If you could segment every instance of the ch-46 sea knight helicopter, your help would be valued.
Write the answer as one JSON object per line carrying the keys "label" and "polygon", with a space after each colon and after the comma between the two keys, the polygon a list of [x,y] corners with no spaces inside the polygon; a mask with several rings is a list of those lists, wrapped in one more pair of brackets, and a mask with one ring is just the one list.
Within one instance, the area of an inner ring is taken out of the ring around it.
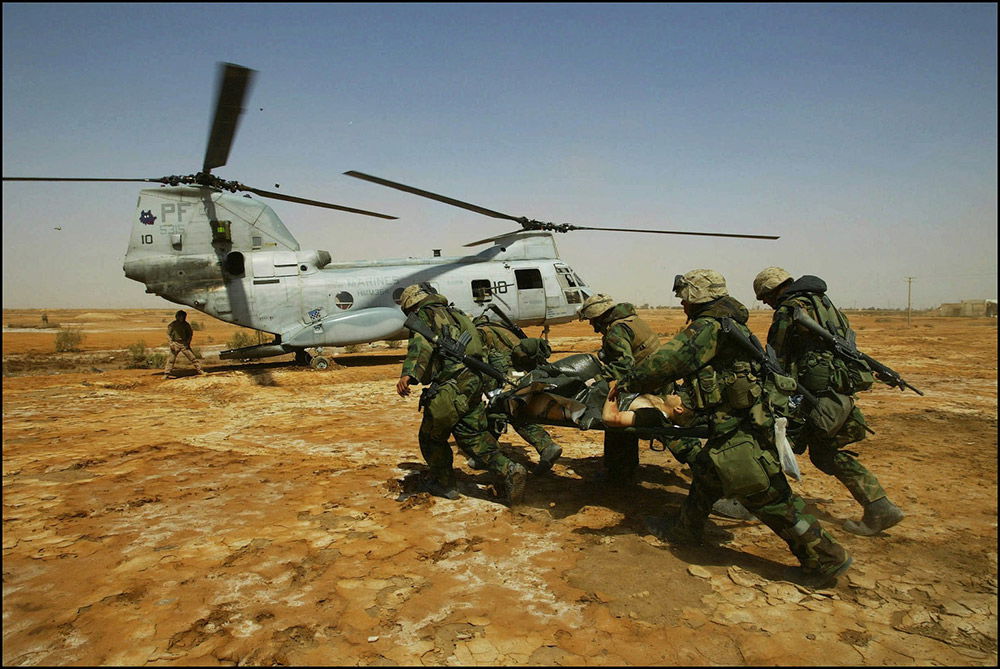
{"label": "ch-46 sea knight helicopter", "polygon": [[330,364],[324,356],[309,354],[309,350],[407,337],[398,303],[403,287],[425,281],[468,313],[478,314],[491,305],[499,307],[517,325],[548,325],[572,321],[581,302],[592,292],[577,273],[559,258],[552,232],[595,230],[767,239],[775,236],[583,227],[519,218],[352,170],[348,175],[493,217],[517,222],[523,229],[480,240],[465,245],[493,244],[479,253],[463,256],[334,262],[326,250],[303,250],[272,209],[248,194],[386,219],[394,216],[267,191],[217,177],[212,170],[225,165],[255,70],[223,62],[220,67],[217,101],[202,170],[194,175],[145,178],[3,177],[4,181],[126,181],[160,183],[160,187],[141,190],[123,267],[126,277],[145,284],[147,292],[193,308],[218,319],[273,335],[271,342],[220,352],[220,358],[246,360],[295,353],[296,361],[322,370]]}

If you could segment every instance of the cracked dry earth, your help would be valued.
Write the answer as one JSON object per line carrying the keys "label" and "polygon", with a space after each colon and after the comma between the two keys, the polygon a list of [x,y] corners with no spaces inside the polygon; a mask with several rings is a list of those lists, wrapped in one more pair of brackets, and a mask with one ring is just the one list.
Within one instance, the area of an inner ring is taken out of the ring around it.
{"label": "cracked dry earth", "polygon": [[[851,314],[863,347],[927,393],[925,398],[880,386],[859,400],[877,434],[856,449],[908,516],[900,525],[872,539],[849,535],[838,526],[860,512],[843,487],[799,458],[805,477],[792,485],[855,557],[854,567],[832,589],[811,591],[782,578],[794,560],[779,539],[760,524],[712,517],[708,547],[672,549],[645,532],[642,516],[675,511],[686,493],[690,474],[668,455],[642,447],[641,483],[628,491],[607,490],[585,480],[600,471],[602,433],[552,429],[565,454],[549,476],[531,478],[524,504],[511,510],[493,498],[489,477],[456,459],[464,498],[454,502],[413,493],[413,478],[423,467],[416,443],[416,398],[399,399],[392,391],[404,351],[383,346],[344,356],[323,373],[274,362],[234,366],[205,355],[210,375],[164,381],[150,370],[114,369],[115,352],[141,337],[157,344],[171,311],[49,312],[50,319],[79,322],[89,333],[78,363],[47,364],[53,333],[9,331],[3,335],[3,661],[5,665],[519,665],[986,665],[997,663],[997,469],[996,320],[918,317],[908,329],[902,316]],[[558,355],[596,349],[597,341],[583,324],[554,327],[551,338]],[[664,336],[684,325],[678,310],[642,312]],[[504,451],[524,463],[538,457],[511,431],[501,439]],[[194,343],[223,342],[230,326],[210,321]],[[766,333],[769,311],[750,318],[758,337]],[[32,315],[4,311],[5,323]]]}

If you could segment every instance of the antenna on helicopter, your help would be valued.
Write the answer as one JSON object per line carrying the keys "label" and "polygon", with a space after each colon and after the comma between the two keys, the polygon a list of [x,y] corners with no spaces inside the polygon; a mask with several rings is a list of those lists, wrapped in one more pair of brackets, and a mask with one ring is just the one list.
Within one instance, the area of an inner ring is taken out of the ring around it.
{"label": "antenna on helicopter", "polygon": [[[420,196],[495,218],[510,220],[521,225],[523,231],[537,231],[564,232],[580,230],[646,233],[758,239],[778,240],[779,236],[723,233],[614,228],[579,226],[538,221],[524,217],[517,217],[396,182],[352,170],[344,173],[346,175]],[[468,243],[464,247],[470,247],[498,240],[517,233],[514,231]]]}
{"label": "antenna on helicopter", "polygon": [[2,177],[2,181],[67,181],[90,182],[135,182],[158,183],[171,186],[186,185],[199,185],[215,190],[253,193],[262,197],[393,220],[397,217],[376,212],[263,190],[234,181],[226,181],[212,174],[212,170],[225,165],[235,136],[239,120],[256,71],[242,66],[229,63],[220,63],[217,85],[217,93],[212,124],[201,171],[195,174],[166,176],[157,178],[102,178],[80,177]]}

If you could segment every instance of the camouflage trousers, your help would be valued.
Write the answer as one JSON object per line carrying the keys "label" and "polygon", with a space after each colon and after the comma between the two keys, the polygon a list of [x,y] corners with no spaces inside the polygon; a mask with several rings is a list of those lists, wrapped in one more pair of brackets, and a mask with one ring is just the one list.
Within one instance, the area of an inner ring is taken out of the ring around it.
{"label": "camouflage trousers", "polygon": [[169,352],[167,356],[164,373],[169,375],[172,371],[178,355],[182,353],[191,363],[195,370],[201,372],[201,366],[200,362],[189,347],[179,342],[171,341],[169,345]]}
{"label": "camouflage trousers", "polygon": [[420,450],[429,467],[431,477],[448,488],[455,484],[455,475],[453,467],[453,453],[448,441],[449,436],[453,435],[458,446],[463,452],[473,455],[487,466],[489,470],[501,476],[505,474],[512,463],[500,450],[496,440],[489,431],[485,408],[481,400],[482,382],[475,374],[464,372],[459,377],[440,384],[433,384],[424,391],[433,395],[424,405],[422,422],[418,434]]}
{"label": "camouflage trousers", "polygon": [[[791,490],[774,454],[768,449],[761,450],[755,435],[751,431],[738,430],[726,435],[710,439],[690,463],[693,477],[689,494],[682,505],[678,524],[694,536],[700,536],[714,503],[724,497],[736,499],[786,542],[803,567],[808,570],[824,570],[840,565],[847,557],[847,552],[831,535],[824,530],[816,518],[805,512],[805,502]],[[739,475],[746,473],[720,470],[719,459],[712,459],[712,454],[736,449],[745,450],[747,457],[728,461],[723,467],[760,468],[756,475],[760,483],[752,492],[726,489],[725,481],[739,480]]]}
{"label": "camouflage trousers", "polygon": [[851,414],[841,429],[831,437],[819,433],[806,426],[794,440],[797,452],[808,451],[811,462],[823,473],[834,476],[844,485],[859,504],[865,506],[886,496],[886,492],[880,484],[876,476],[865,467],[851,454],[843,450],[848,445],[863,440],[866,436],[864,415],[855,405]]}

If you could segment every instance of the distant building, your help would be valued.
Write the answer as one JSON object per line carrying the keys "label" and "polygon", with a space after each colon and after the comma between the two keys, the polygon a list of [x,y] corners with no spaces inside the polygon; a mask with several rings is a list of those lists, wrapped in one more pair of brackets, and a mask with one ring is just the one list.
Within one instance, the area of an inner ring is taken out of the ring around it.
{"label": "distant building", "polygon": [[956,303],[942,303],[939,308],[940,315],[958,317],[956,316],[967,317],[996,316],[997,311],[997,302],[995,299],[991,300],[979,299],[981,300],[966,300]]}

